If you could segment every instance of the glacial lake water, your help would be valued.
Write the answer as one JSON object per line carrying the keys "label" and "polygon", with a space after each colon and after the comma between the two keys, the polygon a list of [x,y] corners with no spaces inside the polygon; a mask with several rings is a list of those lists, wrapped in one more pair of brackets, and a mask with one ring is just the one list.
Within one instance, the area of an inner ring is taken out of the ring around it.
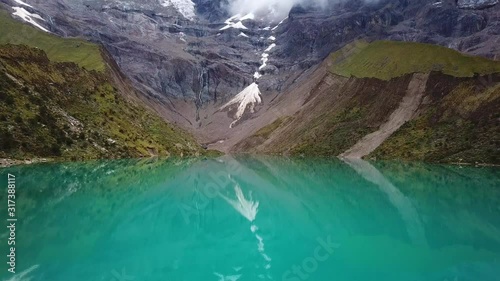
{"label": "glacial lake water", "polygon": [[491,167],[478,168],[416,163],[350,161],[316,159],[260,158],[226,156],[218,159],[200,160],[128,160],[34,165],[0,169],[2,185],[0,212],[7,226],[7,174],[16,175],[16,275],[7,271],[9,229],[2,227],[0,252],[3,260],[0,280],[33,281],[125,281],[288,280],[411,281],[416,280],[457,281],[468,280],[481,281],[500,280],[500,169]]}

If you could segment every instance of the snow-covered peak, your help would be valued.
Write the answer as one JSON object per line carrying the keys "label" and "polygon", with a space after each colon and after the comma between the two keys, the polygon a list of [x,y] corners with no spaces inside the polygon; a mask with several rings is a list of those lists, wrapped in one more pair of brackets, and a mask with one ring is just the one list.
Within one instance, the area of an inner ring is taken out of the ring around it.
{"label": "snow-covered peak", "polygon": [[273,43],[265,50],[265,52],[269,52],[274,48],[277,46],[275,45],[277,44]]}
{"label": "snow-covered peak", "polygon": [[186,18],[190,20],[192,20],[196,17],[195,8],[195,3],[190,0],[160,0],[160,4],[165,7],[173,6],[175,8]]}
{"label": "snow-covered peak", "polygon": [[242,37],[248,38],[250,37],[246,34],[242,32],[239,32],[241,33],[237,36]]}

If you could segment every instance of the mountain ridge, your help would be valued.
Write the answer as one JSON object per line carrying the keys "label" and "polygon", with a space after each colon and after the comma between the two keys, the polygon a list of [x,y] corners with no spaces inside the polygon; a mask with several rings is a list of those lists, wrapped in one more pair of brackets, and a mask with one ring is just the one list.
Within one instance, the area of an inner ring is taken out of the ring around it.
{"label": "mountain ridge", "polygon": [[[123,75],[114,76],[129,81],[138,89],[129,98],[146,104],[171,123],[184,129],[195,136],[204,146],[228,152],[246,148],[256,152],[261,144],[257,141],[256,148],[244,143],[244,139],[251,139],[253,134],[266,138],[285,125],[297,124],[292,117],[323,93],[324,88],[356,86],[366,83],[374,92],[393,84],[399,97],[407,89],[411,74],[418,72],[429,73],[440,71],[448,74],[461,73],[477,82],[486,77],[488,65],[497,65],[484,59],[469,57],[461,54],[481,55],[490,58],[498,58],[500,34],[500,6],[494,1],[424,1],[417,3],[410,1],[383,0],[372,3],[360,0],[355,0],[321,6],[304,3],[293,6],[286,18],[271,20],[254,13],[234,14],[223,8],[227,1],[194,0],[195,17],[187,16],[177,9],[179,3],[152,0],[131,2],[92,0],[77,2],[58,0],[43,1],[31,0],[22,1],[0,0],[1,5],[17,19],[59,36],[82,38],[101,45]],[[336,51],[346,52],[344,47],[360,40],[375,42],[362,49],[357,61],[334,64],[327,59]],[[392,54],[376,57],[378,42],[394,42]],[[369,128],[359,128],[357,140],[380,126],[382,121],[377,119]],[[385,116],[398,104],[395,99],[379,105]],[[339,118],[359,118],[361,111],[346,108]],[[398,51],[397,44],[419,50],[420,57]],[[426,49],[428,45],[410,45],[422,43],[443,47]],[[373,72],[376,79],[362,79]],[[18,15],[20,5],[26,11],[24,15]],[[458,87],[463,81],[454,76]],[[370,105],[359,99],[361,107]],[[443,54],[448,61],[438,61]],[[352,87],[351,94],[361,93]],[[448,52],[449,48],[463,53]],[[346,143],[353,145],[347,135]],[[433,78],[438,74],[429,74]]]}

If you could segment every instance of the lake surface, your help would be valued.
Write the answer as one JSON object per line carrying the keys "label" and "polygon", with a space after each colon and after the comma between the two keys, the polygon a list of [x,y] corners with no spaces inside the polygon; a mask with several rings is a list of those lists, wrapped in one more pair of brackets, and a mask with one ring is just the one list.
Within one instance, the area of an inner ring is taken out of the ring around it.
{"label": "lake surface", "polygon": [[[0,252],[3,259],[0,280],[100,281],[133,281],[278,280],[364,280],[434,280],[441,281],[484,280],[500,280],[500,169],[406,163],[274,158],[228,157],[204,160],[136,160],[57,164],[48,164],[0,169],[2,186],[6,186],[8,172],[15,175],[17,187],[16,275],[6,272],[8,230],[2,226]],[[7,194],[2,187],[0,211],[5,222]]]}

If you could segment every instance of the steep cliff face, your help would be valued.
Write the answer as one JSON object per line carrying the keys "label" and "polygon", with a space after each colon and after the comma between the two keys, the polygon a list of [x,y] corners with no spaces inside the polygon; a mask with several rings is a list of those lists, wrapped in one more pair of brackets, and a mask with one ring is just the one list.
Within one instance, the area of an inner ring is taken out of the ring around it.
{"label": "steep cliff face", "polygon": [[[327,6],[312,5],[307,0],[300,6],[293,6],[286,19],[254,13],[235,15],[233,9],[228,10],[229,0],[175,0],[120,1],[88,0],[73,1],[61,0],[28,0],[22,1],[1,0],[5,7],[17,14],[16,18],[35,24],[53,33],[63,36],[80,36],[104,45],[124,72],[144,94],[146,98],[157,100],[156,105],[158,111],[165,112],[168,118],[192,129],[203,128],[216,121],[218,109],[254,82],[255,72],[259,72],[259,89],[264,97],[293,88],[294,81],[306,70],[318,64],[330,53],[359,38],[422,42],[442,45],[468,53],[494,58],[499,54],[499,5],[494,1],[458,1],[446,0],[437,2],[433,0],[419,1],[386,0],[374,1],[329,1]],[[276,45],[268,54],[265,66],[261,68],[264,52],[272,43]],[[233,122],[236,116],[229,114],[228,118]],[[253,9],[244,7],[247,12]],[[254,116],[260,113],[255,109]]]}
{"label": "steep cliff face", "polygon": [[500,63],[476,57],[468,57],[441,47],[413,43],[379,42],[368,44],[361,42],[346,47],[330,56],[313,76],[322,77],[302,91],[301,107],[294,114],[279,111],[280,106],[295,98],[292,92],[283,95],[270,106],[275,108],[277,117],[234,146],[231,150],[238,152],[354,157],[373,157],[385,159],[407,159],[443,162],[500,163],[498,111],[500,107]]}

